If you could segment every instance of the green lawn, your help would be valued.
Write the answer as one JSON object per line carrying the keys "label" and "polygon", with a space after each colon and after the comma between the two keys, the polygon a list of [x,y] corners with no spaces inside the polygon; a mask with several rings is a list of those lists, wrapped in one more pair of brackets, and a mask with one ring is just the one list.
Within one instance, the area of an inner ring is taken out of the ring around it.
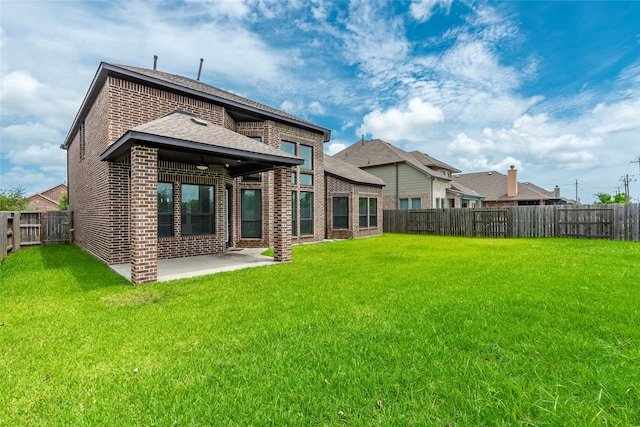
{"label": "green lawn", "polygon": [[640,247],[638,243],[558,239],[476,239],[386,234],[382,237],[294,247],[292,263],[135,287],[74,246],[32,248],[11,255],[0,265],[0,425],[384,425],[546,425],[640,425]]}

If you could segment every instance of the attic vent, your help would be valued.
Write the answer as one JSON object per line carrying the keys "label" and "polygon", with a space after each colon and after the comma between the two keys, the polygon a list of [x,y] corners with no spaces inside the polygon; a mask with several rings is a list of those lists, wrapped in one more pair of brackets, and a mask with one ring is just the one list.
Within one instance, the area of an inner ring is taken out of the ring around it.
{"label": "attic vent", "polygon": [[208,125],[208,122],[204,120],[200,119],[196,117],[192,117],[191,120],[193,122],[199,125],[206,126]]}
{"label": "attic vent", "polygon": [[488,172],[488,175],[492,175],[492,172]]}

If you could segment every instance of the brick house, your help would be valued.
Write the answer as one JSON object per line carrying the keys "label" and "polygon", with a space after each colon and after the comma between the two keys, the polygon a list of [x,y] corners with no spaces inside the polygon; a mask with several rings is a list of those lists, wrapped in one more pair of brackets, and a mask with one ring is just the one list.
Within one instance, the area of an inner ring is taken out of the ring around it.
{"label": "brick house", "polygon": [[572,202],[565,199],[560,196],[560,190],[557,185],[553,191],[548,191],[540,187],[529,182],[519,182],[517,171],[514,166],[511,166],[506,175],[496,171],[480,172],[456,175],[454,177],[454,182],[473,189],[485,195],[482,206],[489,207],[520,206],[543,205],[560,205],[567,204]]}
{"label": "brick house", "polygon": [[[273,247],[276,261],[291,260],[291,244],[323,240],[326,235],[326,201],[323,146],[331,137],[328,129],[281,111],[194,80],[160,71],[122,65],[101,63],[62,147],[67,150],[69,206],[74,213],[74,242],[109,264],[131,262],[131,277],[134,284],[156,281],[158,259],[221,253],[232,247]],[[382,188],[373,184],[371,194]]]}
{"label": "brick house", "polygon": [[63,194],[67,193],[68,189],[64,182],[53,187],[38,193],[32,195],[27,198],[29,206],[37,211],[55,211],[59,210],[59,203]]}
{"label": "brick house", "polygon": [[483,196],[452,179],[452,174],[461,171],[420,151],[407,152],[385,141],[379,139],[367,140],[362,139],[337,153],[333,156],[347,162],[383,180],[385,184],[383,192],[383,207],[390,210],[407,209],[455,208],[464,207],[481,207]]}

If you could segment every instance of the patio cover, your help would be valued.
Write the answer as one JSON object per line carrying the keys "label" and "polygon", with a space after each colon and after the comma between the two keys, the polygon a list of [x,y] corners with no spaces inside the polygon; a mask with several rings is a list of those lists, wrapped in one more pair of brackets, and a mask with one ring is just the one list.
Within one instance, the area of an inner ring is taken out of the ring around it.
{"label": "patio cover", "polygon": [[232,176],[240,176],[273,169],[278,166],[293,166],[303,164],[303,159],[215,124],[199,119],[192,113],[176,110],[161,118],[135,127],[128,131],[101,154],[101,160],[114,162],[129,156],[131,146],[141,142],[146,146],[158,148],[158,159],[193,164],[211,164],[224,165]]}

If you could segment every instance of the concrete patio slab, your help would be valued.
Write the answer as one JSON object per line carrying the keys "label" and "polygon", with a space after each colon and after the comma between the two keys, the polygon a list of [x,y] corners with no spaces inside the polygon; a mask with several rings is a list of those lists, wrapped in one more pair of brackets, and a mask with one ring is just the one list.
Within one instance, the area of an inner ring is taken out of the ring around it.
{"label": "concrete patio slab", "polygon": [[[259,255],[267,249],[263,248],[246,248],[244,249],[234,249],[222,254],[208,255],[169,259],[158,261],[158,282],[187,278],[246,268],[277,264],[272,257]],[[119,264],[110,266],[114,271],[131,281],[131,263],[125,264]]]}

